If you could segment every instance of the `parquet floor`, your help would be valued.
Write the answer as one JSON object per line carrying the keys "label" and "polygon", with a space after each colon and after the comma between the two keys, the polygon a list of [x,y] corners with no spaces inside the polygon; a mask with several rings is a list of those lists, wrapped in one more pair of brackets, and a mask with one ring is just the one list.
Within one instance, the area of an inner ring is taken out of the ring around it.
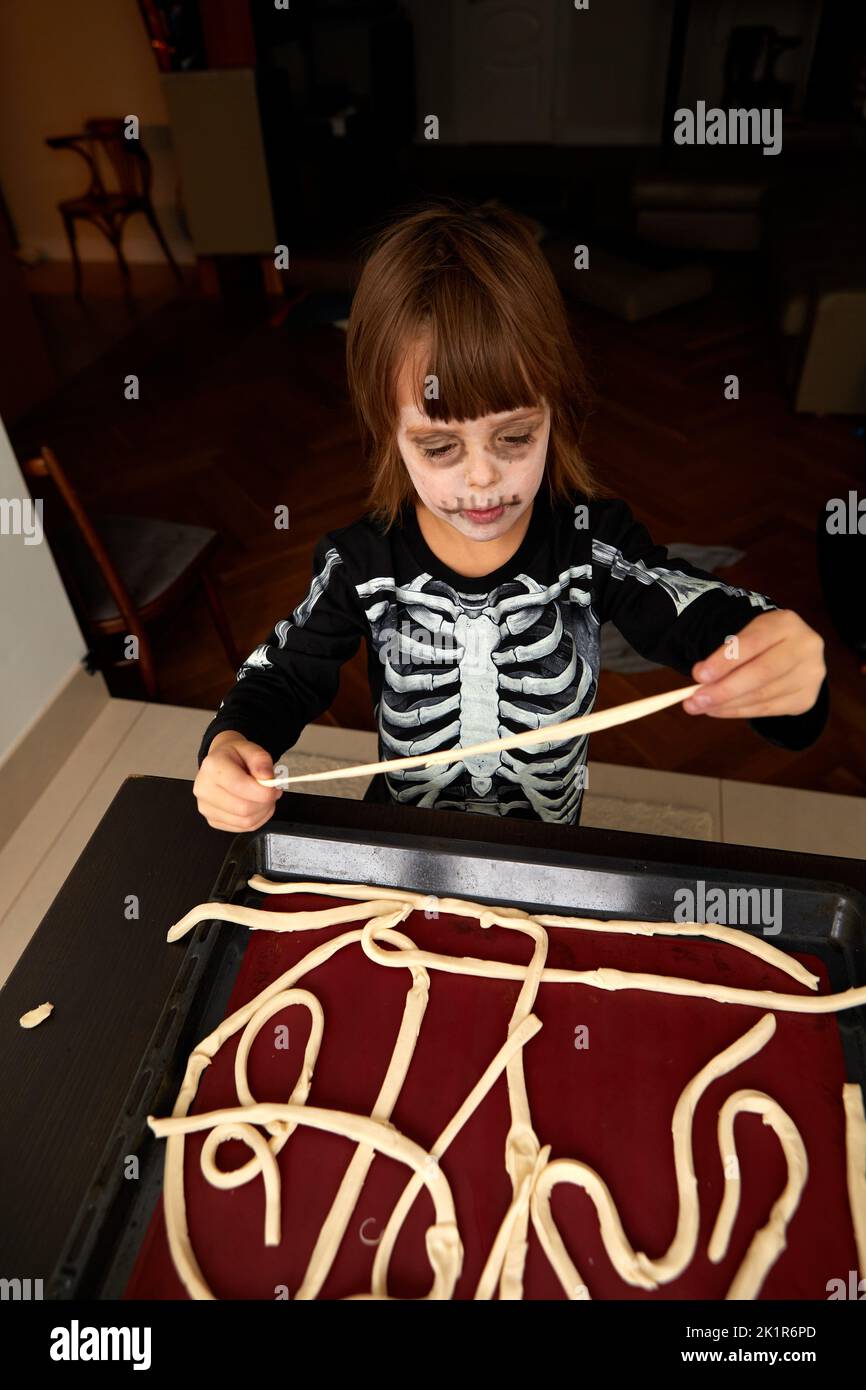
{"label": "parquet floor", "polygon": [[[593,757],[606,761],[858,795],[866,791],[866,678],[833,630],[819,591],[814,550],[815,523],[828,498],[863,484],[864,444],[853,436],[851,420],[794,416],[781,379],[773,327],[754,284],[733,277],[710,299],[631,326],[581,307],[575,317],[599,399],[584,442],[600,478],[628,500],[656,540],[730,544],[747,553],[724,577],[764,592],[797,611],[825,637],[833,708],[829,730],[813,748],[797,755],[771,747],[740,722],[690,718],[674,711],[593,737]],[[271,327],[262,311],[233,312],[189,293],[157,308],[11,432],[20,458],[45,441],[58,452],[92,509],[164,516],[215,527],[225,537],[220,569],[226,607],[241,649],[250,651],[307,590],[313,544],[323,531],[348,523],[363,510],[365,485],[343,373],[344,334],[328,325]],[[231,679],[204,603],[193,603],[155,633],[163,696],[168,703],[215,708]],[[339,696],[322,720],[349,727],[373,728],[363,649],[344,670]],[[674,672],[656,671],[627,676],[603,672],[599,704],[607,705],[674,687],[681,678]],[[141,400],[124,400],[123,378],[134,371],[141,379]],[[732,371],[740,377],[740,401],[724,400],[723,378]],[[290,507],[290,530],[274,529],[274,507]],[[133,686],[115,692],[140,695]]]}

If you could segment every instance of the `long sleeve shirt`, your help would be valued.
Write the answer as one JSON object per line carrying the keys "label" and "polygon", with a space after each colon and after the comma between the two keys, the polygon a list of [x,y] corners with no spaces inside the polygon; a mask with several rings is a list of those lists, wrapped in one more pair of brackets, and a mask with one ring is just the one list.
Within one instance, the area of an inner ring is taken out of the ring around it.
{"label": "long sleeve shirt", "polygon": [[[473,744],[556,723],[592,711],[599,686],[601,625],[610,621],[642,656],[691,678],[691,669],[759,614],[779,607],[770,597],[725,583],[682,559],[671,559],[621,499],[572,499],[553,505],[544,486],[536,496],[526,534],[512,558],[488,575],[469,579],[446,566],[426,544],[411,504],[387,533],[368,516],[325,535],[315,547],[309,591],[246,660],[201,743],[200,761],[217,732],[236,730],[277,758],[295,743],[304,727],[328,709],[338,690],[340,667],[365,643],[381,761]],[[589,742],[585,736],[380,775],[388,800],[408,805],[572,823],[579,819]],[[829,702],[826,678],[813,708],[804,714],[751,720],[752,729],[777,746],[798,751],[814,742],[826,724]]]}

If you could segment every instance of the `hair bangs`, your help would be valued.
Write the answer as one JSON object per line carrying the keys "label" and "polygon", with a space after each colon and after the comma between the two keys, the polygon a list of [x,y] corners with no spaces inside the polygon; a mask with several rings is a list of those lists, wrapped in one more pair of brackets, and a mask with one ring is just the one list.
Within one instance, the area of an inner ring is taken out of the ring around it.
{"label": "hair bangs", "polygon": [[426,312],[419,326],[422,336],[413,383],[415,404],[420,411],[436,421],[464,421],[540,405],[548,398],[549,384],[537,361],[528,370],[515,346],[514,327],[485,289],[465,275],[448,273],[440,277],[431,294]]}

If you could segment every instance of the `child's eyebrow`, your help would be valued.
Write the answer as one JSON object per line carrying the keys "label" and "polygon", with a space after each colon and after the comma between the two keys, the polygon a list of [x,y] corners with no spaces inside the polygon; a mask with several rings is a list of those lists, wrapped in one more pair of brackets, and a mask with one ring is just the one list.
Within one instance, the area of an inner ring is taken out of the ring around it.
{"label": "child's eyebrow", "polygon": [[[443,425],[433,425],[429,426],[416,426],[408,427],[406,433],[409,438],[419,438],[439,436],[445,434],[452,434],[457,432],[456,428]],[[541,407],[525,409],[503,419],[491,427],[497,430],[518,424],[538,416],[542,413]]]}

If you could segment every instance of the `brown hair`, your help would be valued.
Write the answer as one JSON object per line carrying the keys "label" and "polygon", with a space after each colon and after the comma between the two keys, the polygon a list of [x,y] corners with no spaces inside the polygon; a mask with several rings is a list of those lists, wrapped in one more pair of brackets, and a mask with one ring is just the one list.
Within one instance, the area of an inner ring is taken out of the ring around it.
{"label": "brown hair", "polygon": [[[396,444],[396,383],[406,353],[423,337],[429,362],[415,383],[416,404],[431,418],[465,420],[548,402],[552,414],[546,473],[551,501],[565,500],[576,490],[590,497],[598,491],[579,443],[591,403],[591,391],[581,358],[573,341],[559,288],[526,220],[496,204],[472,205],[448,201],[421,208],[388,226],[372,243],[352,304],[347,336],[348,383],[361,434],[365,460],[372,474],[367,508],[388,530],[415,491]],[[424,377],[436,374],[439,397],[422,401],[418,394]]]}

